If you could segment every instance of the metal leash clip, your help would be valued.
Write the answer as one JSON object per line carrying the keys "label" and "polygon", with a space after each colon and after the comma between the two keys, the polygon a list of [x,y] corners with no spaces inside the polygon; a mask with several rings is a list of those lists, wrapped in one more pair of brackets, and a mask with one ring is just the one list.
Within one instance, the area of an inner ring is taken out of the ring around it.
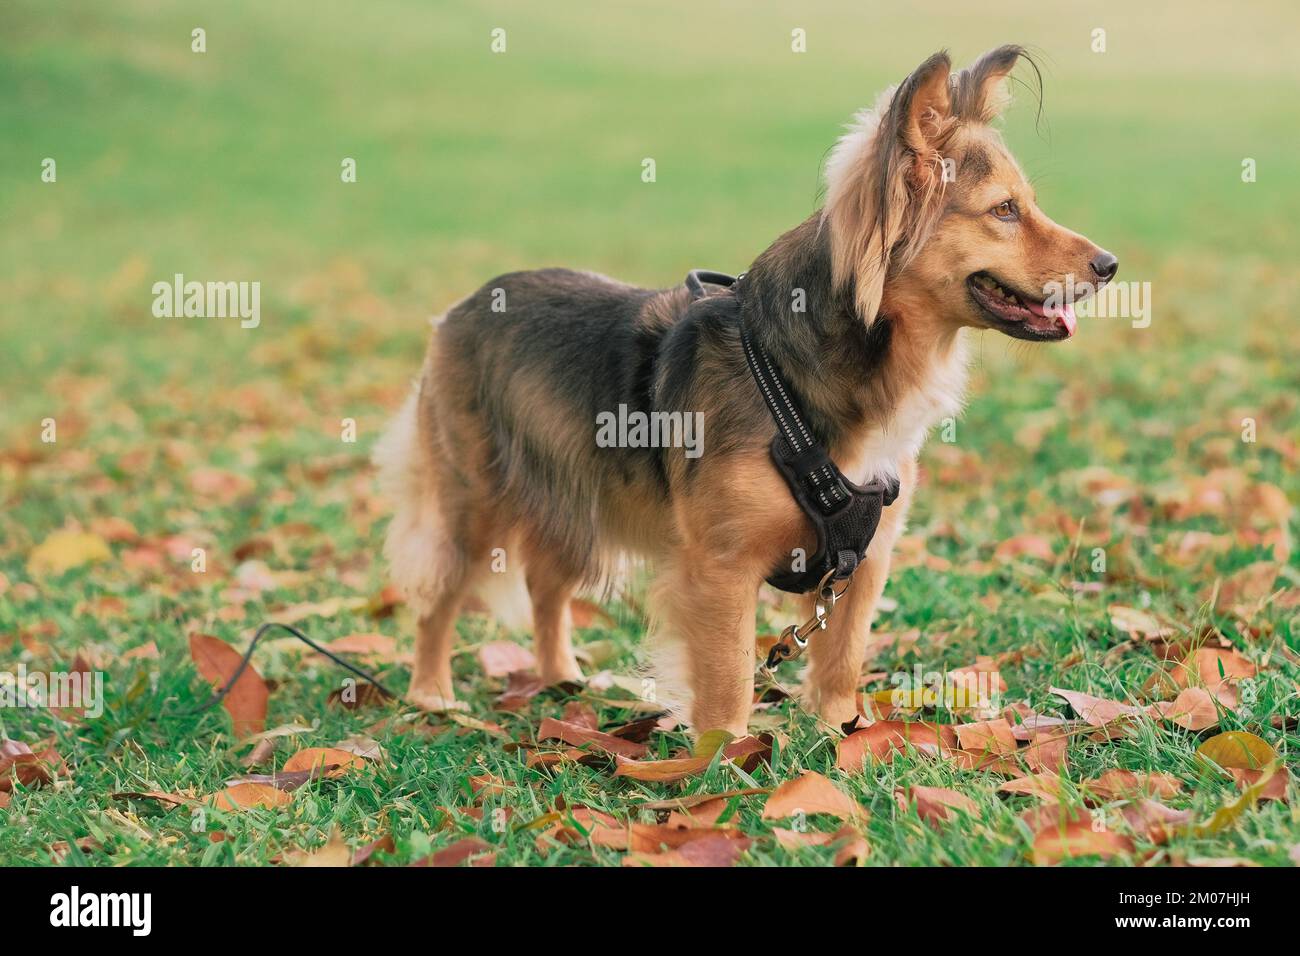
{"label": "metal leash clip", "polygon": [[832,579],[836,569],[832,569],[824,576],[819,584],[813,617],[801,625],[791,625],[784,630],[769,652],[765,664],[767,670],[772,670],[782,662],[797,659],[806,648],[811,634],[826,627],[837,600],[847,591],[852,579],[847,578],[837,592]]}

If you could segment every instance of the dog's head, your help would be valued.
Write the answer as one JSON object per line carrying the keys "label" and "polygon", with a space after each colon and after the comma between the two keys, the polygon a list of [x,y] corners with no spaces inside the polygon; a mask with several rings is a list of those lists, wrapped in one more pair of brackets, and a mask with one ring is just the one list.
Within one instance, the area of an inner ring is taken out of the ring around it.
{"label": "dog's head", "polygon": [[1039,341],[1064,340],[1076,330],[1073,303],[1108,282],[1118,269],[1117,259],[1084,237],[1050,220],[1037,205],[1035,193],[992,124],[1006,104],[1009,74],[1026,53],[1015,45],[991,50],[968,69],[954,74],[947,54],[934,54],[872,110],[859,116],[856,127],[839,142],[829,164],[826,218],[830,227],[836,282],[853,285],[859,312],[868,323],[881,311],[921,312],[952,325],[991,328],[1017,338]]}

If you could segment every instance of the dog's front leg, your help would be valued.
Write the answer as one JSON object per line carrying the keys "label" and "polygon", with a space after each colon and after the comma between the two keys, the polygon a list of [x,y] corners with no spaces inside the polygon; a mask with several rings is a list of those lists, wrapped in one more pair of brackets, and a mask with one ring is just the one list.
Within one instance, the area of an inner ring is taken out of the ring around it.
{"label": "dog's front leg", "polygon": [[755,662],[755,616],[759,579],[747,564],[699,553],[686,552],[675,555],[656,584],[661,611],[670,639],[683,641],[692,696],[689,718],[691,728],[697,735],[720,728],[738,737],[746,735],[752,705]]}
{"label": "dog's front leg", "polygon": [[916,477],[916,465],[912,460],[900,462],[900,493],[894,504],[885,509],[862,565],[855,574],[850,587],[837,603],[826,628],[810,635],[808,652],[811,662],[805,682],[806,701],[822,719],[836,728],[853,719],[858,712],[859,686],[866,645],[873,617],[888,577],[893,546],[903,528]]}

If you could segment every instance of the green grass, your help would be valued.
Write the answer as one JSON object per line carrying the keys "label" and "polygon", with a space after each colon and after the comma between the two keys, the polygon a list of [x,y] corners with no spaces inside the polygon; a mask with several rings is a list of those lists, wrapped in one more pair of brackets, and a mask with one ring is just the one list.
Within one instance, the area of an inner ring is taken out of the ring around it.
{"label": "green grass", "polygon": [[[30,743],[51,736],[71,771],[53,785],[19,790],[0,818],[0,863],[49,863],[53,843],[93,838],[69,862],[255,864],[323,843],[334,829],[354,845],[391,832],[405,861],[474,833],[498,847],[497,864],[618,864],[621,853],[582,845],[540,851],[527,824],[565,802],[636,818],[638,801],[748,785],[726,765],[682,786],[637,785],[590,766],[535,771],[497,738],[437,720],[424,732],[380,734],[386,760],[345,780],[308,784],[280,811],[211,812],[196,833],[187,810],[112,799],[121,790],[213,791],[244,769],[225,714],[172,718],[208,696],[189,661],[186,634],[199,629],[243,646],[257,623],[284,604],[379,592],[384,510],[365,459],[419,364],[428,316],[502,270],[556,264],[589,267],[647,284],[670,285],[695,266],[739,271],[777,234],[816,208],[820,160],[849,116],[941,45],[960,63],[1002,41],[1031,43],[1045,59],[1044,123],[1023,95],[1007,131],[1048,212],[1119,254],[1123,278],[1152,283],[1152,327],[1098,319],[1067,346],[1028,350],[986,335],[955,444],[931,443],[909,535],[949,570],[902,562],[877,629],[924,634],[906,654],[885,653],[874,670],[943,669],[1002,654],[1007,699],[1062,714],[1049,685],[1137,701],[1159,662],[1146,646],[1124,647],[1106,606],[1147,607],[1190,629],[1210,625],[1264,666],[1251,716],[1224,715],[1223,726],[1260,733],[1295,767],[1296,612],[1281,599],[1251,622],[1205,608],[1204,589],[1266,554],[1279,520],[1241,501],[1265,483],[1296,499],[1300,348],[1289,324],[1296,309],[1300,160],[1282,133],[1300,123],[1300,84],[1289,48],[1300,14],[1280,0],[1243,12],[1216,5],[1161,3],[1103,13],[1018,2],[994,17],[959,2],[924,17],[896,4],[821,3],[813,13],[768,3],[706,12],[679,2],[590,6],[381,2],[69,5],[16,0],[0,20],[0,574],[0,667],[58,668],[84,649],[109,672],[105,716],[72,725],[43,712],[0,710],[3,735]],[[1035,800],[996,794],[999,778],[912,753],[855,775],[835,771],[835,740],[789,702],[762,717],[783,741],[754,781],[767,787],[806,767],[824,772],[869,809],[873,864],[1022,864],[1032,839],[1015,817]],[[1204,819],[1236,789],[1193,762],[1198,736],[1150,723],[1129,740],[1071,743],[1067,776],[1077,783],[1111,767],[1171,772],[1186,786],[1169,804]],[[300,746],[327,746],[370,727],[386,711],[342,711],[324,703],[345,675],[276,647],[254,661],[275,686],[268,725],[320,724],[278,744],[275,766]],[[115,543],[111,560],[51,577],[28,572],[28,554],[55,529],[109,516],[129,519],[148,545],[170,537],[208,549],[205,575],[170,557],[159,572],[129,561],[137,545]],[[1300,835],[1291,807],[1272,801],[1210,837],[1179,833],[1162,850],[1139,838],[1137,858],[1235,857],[1281,865]],[[262,282],[262,323],[152,318],[150,285],[173,274]],[[456,673],[474,713],[526,741],[564,699],[545,695],[516,716],[494,711],[495,683],[464,653]],[[979,822],[935,830],[894,806],[895,786],[947,785],[976,800]],[[268,538],[265,562],[300,577],[245,604],[229,592],[241,543]],[[758,839],[743,860],[754,865],[827,862],[830,850],[779,850],[755,796],[738,800],[735,822]],[[643,622],[621,607],[615,627],[583,631],[615,672],[631,673]],[[409,641],[409,620],[343,613],[304,623],[318,639],[377,630]],[[512,827],[499,834],[471,815],[470,773],[496,773],[512,786],[483,803],[512,810]],[[248,476],[253,489],[230,500],[195,492],[189,475],[204,466]],[[1188,568],[1171,547],[1189,529],[1221,535],[1225,549]],[[997,543],[1027,532],[1048,537],[1055,560],[995,558]],[[1100,468],[1132,485],[1116,503],[1089,491],[1087,470]],[[1196,515],[1176,507],[1203,482],[1230,495]],[[155,640],[162,661],[121,661],[122,650]],[[1300,563],[1287,549],[1277,579],[1294,594]],[[467,645],[496,637],[481,619],[465,619]],[[507,28],[508,54],[489,53],[489,30]],[[791,28],[808,30],[809,53],[789,53]],[[341,158],[357,158],[359,182],[339,183]],[[1108,53],[1089,52],[1089,31],[1107,28]],[[188,51],[193,27],[207,29],[207,54]],[[662,755],[687,743],[679,733],[652,740]],[[1258,183],[1239,181],[1243,156],[1258,161]],[[357,419],[358,443],[339,443],[344,417]],[[96,610],[104,594],[124,600],[120,616]],[[57,159],[58,183],[40,182],[43,158]],[[57,444],[40,442],[42,419],[58,421]],[[1091,572],[1091,548],[1106,548],[1107,573]],[[656,159],[658,182],[640,182],[642,158]],[[1245,417],[1258,422],[1258,442],[1239,440]],[[383,679],[404,687],[405,668],[388,666]],[[792,618],[765,606],[769,631]],[[602,707],[602,727],[631,715]]]}

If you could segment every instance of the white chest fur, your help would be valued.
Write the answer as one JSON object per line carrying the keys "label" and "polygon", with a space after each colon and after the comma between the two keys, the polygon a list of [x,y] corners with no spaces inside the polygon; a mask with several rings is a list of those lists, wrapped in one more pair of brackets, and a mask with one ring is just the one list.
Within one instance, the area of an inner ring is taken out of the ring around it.
{"label": "white chest fur", "polygon": [[897,476],[898,461],[918,455],[931,428],[948,418],[958,415],[963,405],[968,372],[968,356],[964,333],[958,334],[951,348],[932,357],[920,374],[911,376],[897,394],[893,413],[883,425],[867,432],[851,452],[848,460],[836,463],[851,481],[862,484],[876,477]]}

